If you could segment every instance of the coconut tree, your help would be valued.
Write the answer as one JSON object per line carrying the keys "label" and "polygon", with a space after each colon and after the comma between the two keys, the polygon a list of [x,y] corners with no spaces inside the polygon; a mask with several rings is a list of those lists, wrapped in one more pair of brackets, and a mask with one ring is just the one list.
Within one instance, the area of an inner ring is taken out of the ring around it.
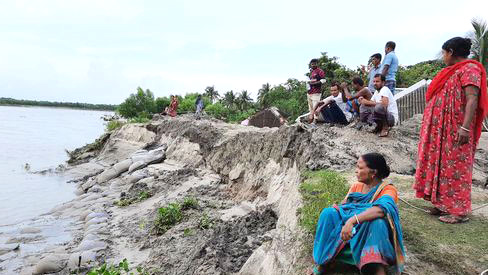
{"label": "coconut tree", "polygon": [[263,84],[261,89],[258,90],[258,94],[257,101],[261,107],[266,107],[264,103],[265,98],[267,94],[271,91],[271,87],[269,83],[265,83],[267,84]]}
{"label": "coconut tree", "polygon": [[246,109],[252,101],[252,100],[249,95],[247,91],[245,90],[244,90],[238,95],[237,100],[236,100],[240,110],[242,111]]}
{"label": "coconut tree", "polygon": [[226,92],[223,97],[221,101],[227,108],[232,108],[236,102],[236,96],[232,90],[227,92]]}
{"label": "coconut tree", "polygon": [[[473,59],[477,60],[484,65],[485,69],[488,69],[488,27],[486,21],[478,18],[473,18],[471,22],[473,27],[473,30],[470,35],[473,43],[471,51]],[[485,118],[484,123],[484,129],[488,131],[488,118]]]}
{"label": "coconut tree", "polygon": [[485,66],[485,68],[488,68],[488,28],[487,23],[483,20],[475,17],[472,21],[473,30],[471,34],[471,38],[473,43],[471,53],[472,51],[472,57],[477,60]]}
{"label": "coconut tree", "polygon": [[213,103],[220,97],[219,92],[216,90],[215,90],[214,86],[209,86],[205,88],[205,92],[204,95],[209,98],[212,102]]}

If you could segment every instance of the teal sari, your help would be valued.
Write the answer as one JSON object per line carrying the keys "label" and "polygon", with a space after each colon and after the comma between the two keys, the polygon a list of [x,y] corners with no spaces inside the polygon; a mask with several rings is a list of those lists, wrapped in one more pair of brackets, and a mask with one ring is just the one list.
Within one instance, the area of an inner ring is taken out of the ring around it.
{"label": "teal sari", "polygon": [[[321,214],[318,222],[314,244],[313,256],[316,264],[320,265],[324,265],[339,257],[343,262],[353,263],[361,270],[365,265],[374,263],[394,266],[399,273],[403,270],[405,253],[403,245],[402,231],[399,218],[398,209],[394,200],[390,195],[384,195],[377,199],[378,195],[388,183],[384,183],[373,188],[369,193],[365,194],[357,192],[349,194],[345,204],[324,209]],[[365,211],[374,206],[378,206],[384,211],[385,217],[355,225],[354,229],[356,232],[351,239],[347,243],[342,240],[340,235],[342,228],[348,219]],[[344,250],[347,244],[350,249]]]}

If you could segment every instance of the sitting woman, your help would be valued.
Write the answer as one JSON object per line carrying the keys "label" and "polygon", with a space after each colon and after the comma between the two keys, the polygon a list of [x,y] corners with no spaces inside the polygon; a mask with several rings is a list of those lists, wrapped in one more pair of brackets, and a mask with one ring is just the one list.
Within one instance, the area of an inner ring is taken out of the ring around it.
{"label": "sitting woman", "polygon": [[314,244],[313,255],[314,260],[317,265],[314,269],[312,274],[324,274],[332,262],[338,261],[358,267],[362,274],[386,274],[386,266],[394,266],[399,274],[403,270],[404,258],[404,249],[402,239],[402,230],[400,224],[398,210],[396,203],[398,198],[396,188],[383,180],[390,175],[390,170],[383,156],[377,153],[369,153],[360,157],[357,163],[356,174],[358,182],[351,187],[348,193],[340,206],[335,205],[322,211],[318,222]]}
{"label": "sitting woman", "polygon": [[336,124],[341,124],[345,125],[349,123],[349,122],[352,117],[352,113],[345,110],[347,106],[346,104],[347,100],[345,95],[342,91],[340,86],[336,83],[333,83],[330,89],[331,95],[318,103],[314,108],[314,113],[318,118],[317,120],[322,122]]}

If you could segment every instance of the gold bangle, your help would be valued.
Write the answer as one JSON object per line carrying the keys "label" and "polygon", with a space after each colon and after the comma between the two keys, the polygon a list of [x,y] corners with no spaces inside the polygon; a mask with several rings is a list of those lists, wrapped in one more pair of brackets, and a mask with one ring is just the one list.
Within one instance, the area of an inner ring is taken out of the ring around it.
{"label": "gold bangle", "polygon": [[359,220],[356,214],[355,213],[355,217],[358,225],[359,224],[360,224]]}

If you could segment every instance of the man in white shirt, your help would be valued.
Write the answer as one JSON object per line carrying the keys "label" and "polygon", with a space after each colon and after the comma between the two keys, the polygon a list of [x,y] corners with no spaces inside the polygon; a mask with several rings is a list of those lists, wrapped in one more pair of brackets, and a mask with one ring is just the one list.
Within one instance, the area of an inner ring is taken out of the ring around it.
{"label": "man in white shirt", "polygon": [[314,114],[319,118],[316,120],[328,123],[337,124],[341,124],[345,125],[348,124],[352,117],[352,113],[346,110],[347,106],[347,99],[344,93],[340,90],[341,88],[338,83],[333,83],[330,88],[331,95],[318,103],[314,109]]}
{"label": "man in white shirt", "polygon": [[376,123],[375,133],[380,132],[379,136],[384,137],[388,136],[390,127],[393,127],[398,120],[398,108],[395,100],[392,93],[389,88],[385,86],[386,79],[384,75],[378,74],[374,76],[374,86],[376,90],[370,101],[364,98],[359,98],[359,102],[364,105],[374,107],[374,111],[367,114],[369,121]]}

